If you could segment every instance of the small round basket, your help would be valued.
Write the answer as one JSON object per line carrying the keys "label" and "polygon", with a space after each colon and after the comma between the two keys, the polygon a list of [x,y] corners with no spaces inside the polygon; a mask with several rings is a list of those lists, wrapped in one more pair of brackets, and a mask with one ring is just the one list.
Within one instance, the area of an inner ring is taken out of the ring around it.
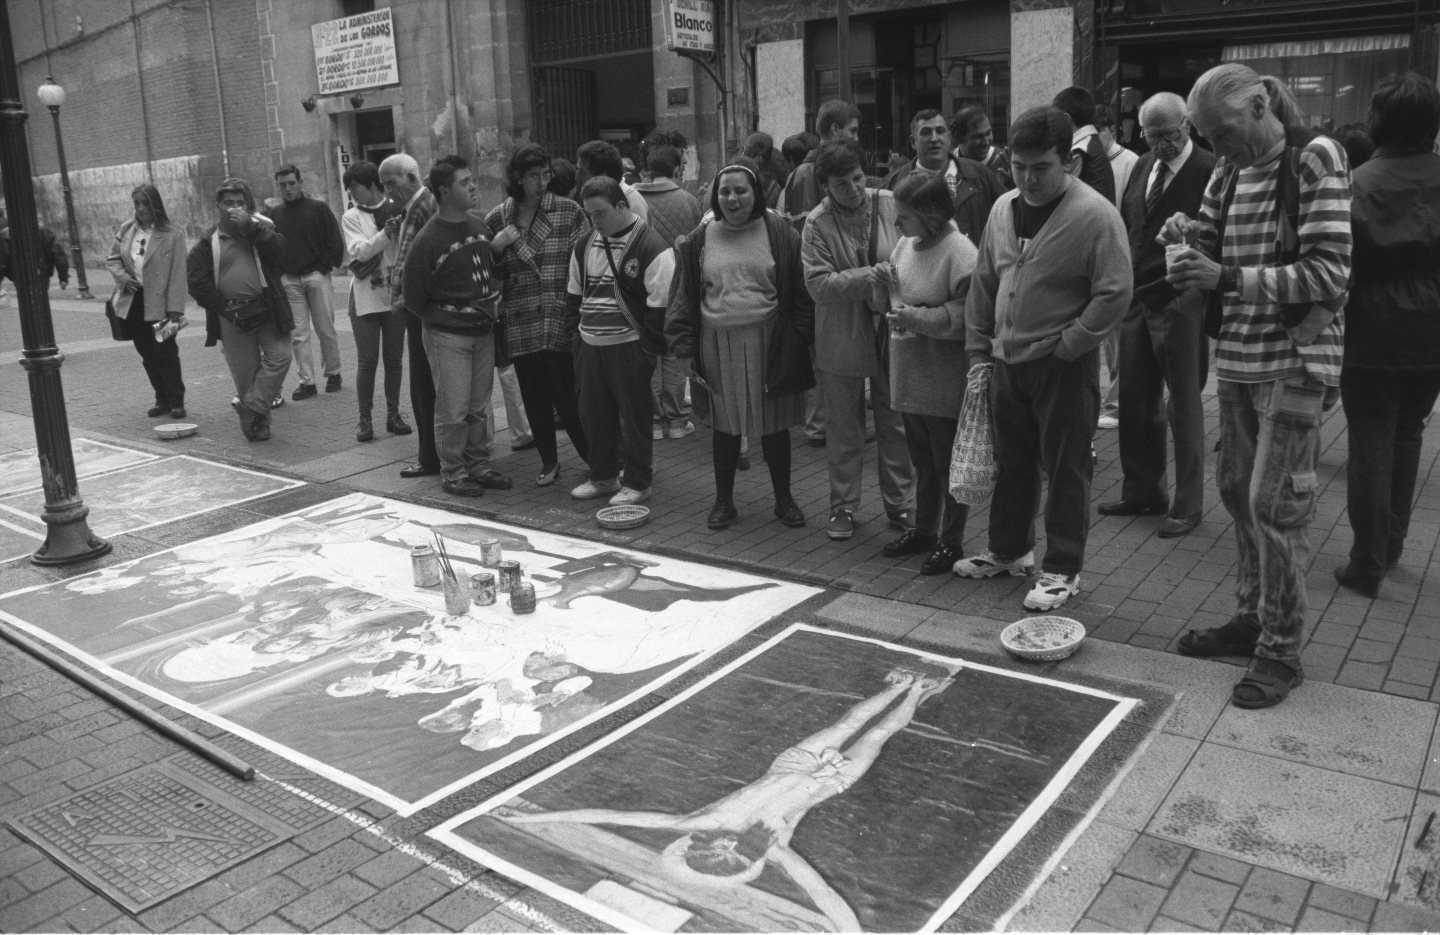
{"label": "small round basket", "polygon": [[1004,648],[1014,656],[1028,661],[1049,662],[1062,660],[1073,654],[1080,646],[1086,635],[1085,627],[1076,620],[1061,616],[1038,616],[1020,620],[1008,625],[999,636]]}
{"label": "small round basket", "polygon": [[176,440],[195,435],[198,430],[197,424],[180,422],[181,423],[167,423],[154,426],[154,430],[160,438],[167,440]]}
{"label": "small round basket", "polygon": [[596,511],[595,518],[598,524],[603,528],[613,530],[624,530],[638,527],[648,522],[651,514],[650,508],[642,505],[621,505],[619,506],[607,506]]}

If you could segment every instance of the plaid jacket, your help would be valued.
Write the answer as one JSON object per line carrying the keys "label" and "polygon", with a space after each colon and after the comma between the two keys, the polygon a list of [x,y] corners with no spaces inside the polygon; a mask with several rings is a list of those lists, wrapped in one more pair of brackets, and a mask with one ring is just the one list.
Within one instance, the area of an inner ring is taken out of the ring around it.
{"label": "plaid jacket", "polygon": [[392,308],[405,309],[403,281],[403,272],[407,255],[416,235],[439,209],[434,195],[426,188],[422,187],[405,207],[395,245],[394,263],[390,272],[391,298]]}
{"label": "plaid jacket", "polygon": [[[588,221],[578,203],[546,192],[531,225],[522,238],[496,258],[497,272],[503,283],[501,310],[506,326],[506,340],[512,357],[547,350],[569,351],[576,334],[566,324],[565,302],[570,260],[576,245],[589,231]],[[508,198],[486,214],[485,222],[493,235],[516,221],[517,207],[513,198]]]}

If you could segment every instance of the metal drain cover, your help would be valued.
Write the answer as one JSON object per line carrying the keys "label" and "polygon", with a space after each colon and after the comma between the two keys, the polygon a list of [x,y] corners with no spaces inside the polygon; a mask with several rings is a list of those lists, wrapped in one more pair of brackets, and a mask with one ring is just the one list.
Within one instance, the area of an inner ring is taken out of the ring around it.
{"label": "metal drain cover", "polygon": [[47,806],[33,814],[9,821],[13,828],[119,906],[136,914],[292,836],[294,829],[282,821],[163,761],[124,775]]}

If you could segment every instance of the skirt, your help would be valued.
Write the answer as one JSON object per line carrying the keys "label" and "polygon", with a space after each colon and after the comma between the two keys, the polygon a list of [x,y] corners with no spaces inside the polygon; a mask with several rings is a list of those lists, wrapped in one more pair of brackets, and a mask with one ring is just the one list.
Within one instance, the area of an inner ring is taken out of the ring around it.
{"label": "skirt", "polygon": [[705,327],[701,329],[700,356],[709,392],[708,419],[703,409],[697,412],[715,431],[752,437],[763,436],[802,424],[805,417],[804,393],[768,398],[764,394],[764,365],[773,324],[768,321],[734,328]]}

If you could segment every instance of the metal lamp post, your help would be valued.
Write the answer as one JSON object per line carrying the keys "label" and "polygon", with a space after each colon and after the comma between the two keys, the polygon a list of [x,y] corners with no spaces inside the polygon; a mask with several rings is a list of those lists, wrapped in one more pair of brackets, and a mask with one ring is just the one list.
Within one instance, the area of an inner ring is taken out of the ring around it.
{"label": "metal lamp post", "polygon": [[41,246],[36,214],[26,133],[27,114],[21,101],[17,66],[12,43],[8,4],[0,1],[0,178],[11,218],[11,264],[9,272],[15,282],[23,344],[21,366],[27,371],[45,502],[42,516],[47,528],[46,541],[31,559],[38,565],[62,565],[106,555],[112,545],[92,534],[88,525],[88,510],[79,494],[60,375],[63,358],[56,344],[46,285],[39,278]]}
{"label": "metal lamp post", "polygon": [[42,103],[49,108],[53,121],[58,162],[66,212],[72,264],[75,270],[79,297],[86,299],[92,298],[88,285],[80,247],[79,236],[63,143],[59,114],[66,97],[64,89],[47,74],[46,82],[39,87],[37,94]]}

